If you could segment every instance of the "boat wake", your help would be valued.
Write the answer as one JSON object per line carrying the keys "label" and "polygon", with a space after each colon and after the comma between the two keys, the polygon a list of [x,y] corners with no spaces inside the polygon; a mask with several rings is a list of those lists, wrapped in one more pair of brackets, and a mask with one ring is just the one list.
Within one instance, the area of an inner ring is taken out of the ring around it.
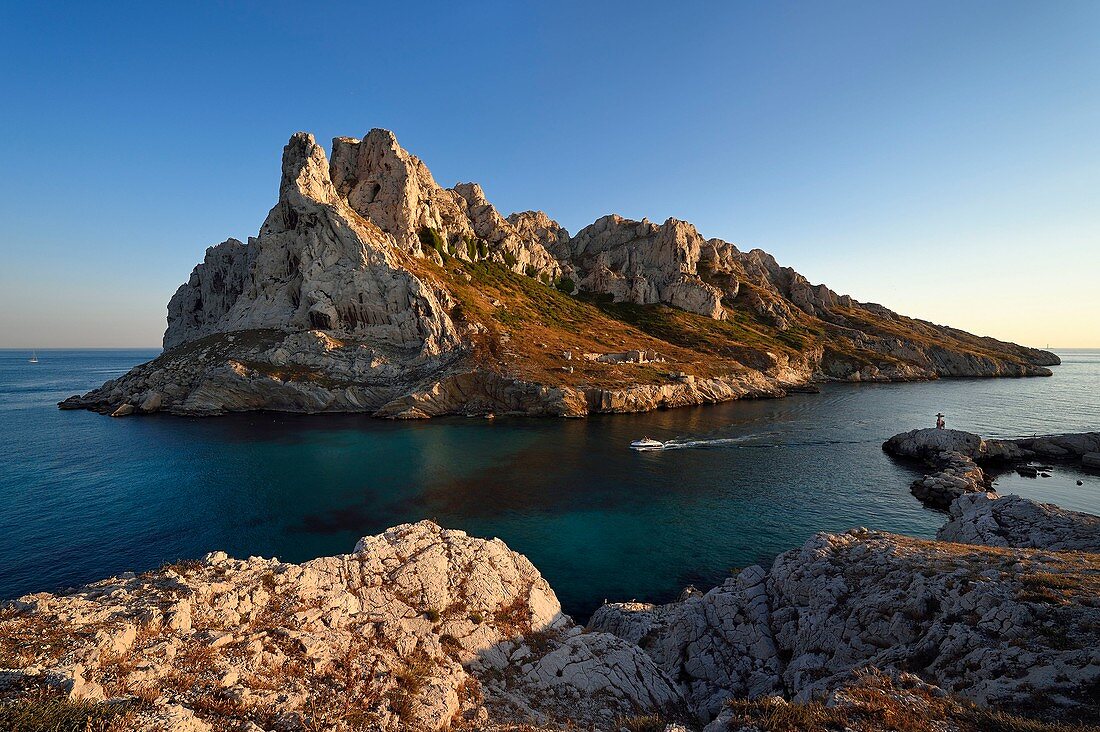
{"label": "boat wake", "polygon": [[776,448],[825,446],[845,444],[864,444],[868,440],[821,440],[799,441],[770,441],[762,442],[767,436],[755,434],[732,438],[688,439],[673,439],[663,442],[653,441],[643,446],[640,441],[630,445],[633,449],[641,451],[661,451],[685,449],[703,449],[736,446],[740,448]]}
{"label": "boat wake", "polygon": [[653,451],[659,451],[683,449],[695,449],[726,446],[744,443],[753,439],[758,439],[757,435],[750,435],[734,438],[695,439],[691,440],[675,439],[660,443],[659,447],[655,445],[645,449]]}

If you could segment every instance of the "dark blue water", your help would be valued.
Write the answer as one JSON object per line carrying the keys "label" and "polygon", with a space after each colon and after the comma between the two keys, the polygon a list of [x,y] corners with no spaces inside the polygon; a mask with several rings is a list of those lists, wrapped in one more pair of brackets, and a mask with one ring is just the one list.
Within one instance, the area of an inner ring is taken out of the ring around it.
{"label": "dark blue water", "polygon": [[[880,450],[881,441],[900,430],[933,424],[936,411],[946,412],[950,426],[998,437],[1100,428],[1100,352],[1067,352],[1053,379],[961,380],[889,385],[830,385],[820,394],[633,415],[605,415],[586,420],[456,419],[394,423],[358,416],[237,415],[203,420],[162,416],[120,419],[55,409],[56,401],[99,384],[156,354],[152,351],[44,351],[34,366],[24,352],[0,352],[0,598],[74,585],[126,570],[139,571],[220,548],[236,555],[276,556],[292,561],[351,550],[357,538],[402,522],[426,518],[482,536],[498,536],[531,559],[556,589],[567,611],[583,616],[605,598],[667,600],[686,584],[713,585],[735,567],[768,560],[818,531],[865,526],[930,538],[944,517],[921,507],[907,489],[919,469],[893,462]],[[1002,478],[997,488],[1100,514],[1100,476],[1061,471],[1049,479]],[[720,441],[668,452],[634,453],[625,445],[642,436]]]}

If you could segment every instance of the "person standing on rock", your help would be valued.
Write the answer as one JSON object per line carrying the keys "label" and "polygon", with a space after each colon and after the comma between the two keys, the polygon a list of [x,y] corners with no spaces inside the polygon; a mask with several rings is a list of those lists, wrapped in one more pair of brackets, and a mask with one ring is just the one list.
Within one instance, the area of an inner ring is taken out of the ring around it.
{"label": "person standing on rock", "polygon": [[936,424],[936,429],[945,429],[945,425],[944,414],[939,413],[935,416],[937,417]]}

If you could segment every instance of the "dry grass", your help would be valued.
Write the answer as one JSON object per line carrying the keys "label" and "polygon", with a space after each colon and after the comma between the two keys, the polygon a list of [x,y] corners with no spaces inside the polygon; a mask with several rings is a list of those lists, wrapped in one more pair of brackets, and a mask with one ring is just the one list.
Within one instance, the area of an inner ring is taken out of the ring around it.
{"label": "dry grass", "polygon": [[200,570],[206,566],[201,560],[195,559],[182,559],[175,562],[165,564],[153,573],[146,573],[148,574],[163,573],[169,570],[186,577]]}
{"label": "dry grass", "polygon": [[512,602],[499,608],[494,615],[495,623],[500,632],[506,637],[525,634],[530,631],[530,614],[523,596],[517,596]]}
{"label": "dry grass", "polygon": [[659,715],[639,715],[633,717],[623,718],[616,721],[615,724],[616,729],[625,730],[628,732],[662,732],[669,722]]}
{"label": "dry grass", "polygon": [[134,715],[141,703],[132,701],[91,703],[70,701],[62,697],[45,694],[40,694],[17,700],[0,702],[0,728],[6,732],[123,732],[133,728]]}
{"label": "dry grass", "polygon": [[394,673],[396,685],[388,694],[389,708],[401,719],[408,722],[415,718],[415,707],[417,698],[437,666],[436,662],[422,651],[417,650],[403,660],[403,667]]}
{"label": "dry grass", "polygon": [[57,660],[65,653],[72,643],[72,638],[69,630],[46,615],[21,612],[9,607],[0,618],[0,667],[15,668],[24,668],[34,663]]}
{"label": "dry grass", "polygon": [[963,732],[1100,732],[1100,728],[1087,724],[1059,721],[1047,721],[981,707],[957,698],[933,696],[922,688],[898,689],[886,674],[871,670],[863,673],[855,684],[844,690],[849,702],[831,707],[819,702],[803,703],[778,703],[768,700],[732,700],[726,704],[735,714],[730,726],[751,725],[764,732],[837,732],[841,730],[856,732],[942,732],[945,728]]}

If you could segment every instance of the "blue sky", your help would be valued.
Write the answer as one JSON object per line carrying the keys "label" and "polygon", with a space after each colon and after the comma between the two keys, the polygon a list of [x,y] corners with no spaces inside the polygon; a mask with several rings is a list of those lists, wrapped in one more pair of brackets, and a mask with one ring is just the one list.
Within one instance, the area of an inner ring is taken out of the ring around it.
{"label": "blue sky", "polygon": [[0,66],[0,130],[6,143],[0,180],[0,347],[158,345],[168,299],[210,244],[254,234],[276,198],[281,147],[294,130],[309,130],[323,141],[386,126],[430,167],[440,184],[479,181],[502,213],[540,207],[573,232],[604,213],[690,220],[705,235],[767,250],[817,283],[915,316],[1033,345],[1100,347],[1100,2],[529,3],[347,4],[314,7],[303,3],[39,4],[4,2]]}

